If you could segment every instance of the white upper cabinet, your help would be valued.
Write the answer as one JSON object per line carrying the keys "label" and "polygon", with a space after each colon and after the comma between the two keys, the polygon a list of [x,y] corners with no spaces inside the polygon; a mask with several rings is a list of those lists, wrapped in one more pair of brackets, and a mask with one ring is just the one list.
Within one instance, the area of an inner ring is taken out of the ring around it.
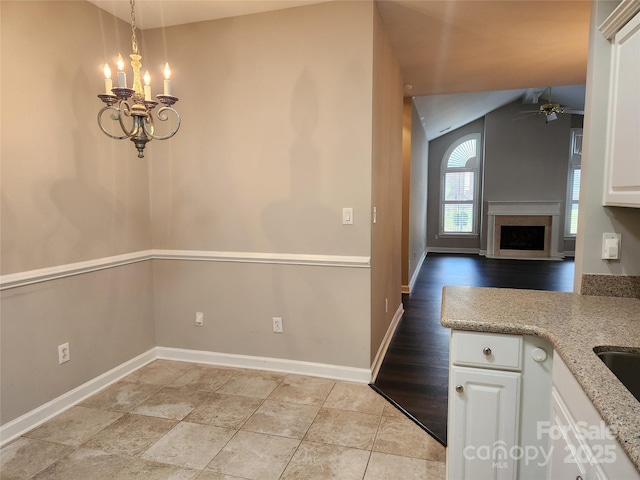
{"label": "white upper cabinet", "polygon": [[620,206],[640,208],[640,16],[637,12],[640,7],[640,1],[624,1],[600,27],[601,31],[611,41],[611,80],[610,84],[604,195],[604,206]]}

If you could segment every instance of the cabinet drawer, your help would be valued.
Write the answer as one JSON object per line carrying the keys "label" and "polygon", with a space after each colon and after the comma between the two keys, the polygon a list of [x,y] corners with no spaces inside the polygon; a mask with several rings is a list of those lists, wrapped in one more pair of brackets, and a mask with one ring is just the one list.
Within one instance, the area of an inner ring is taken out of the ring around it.
{"label": "cabinet drawer", "polygon": [[515,370],[522,370],[522,350],[523,340],[522,336],[472,332],[454,331],[452,333],[450,354],[452,364],[459,365]]}

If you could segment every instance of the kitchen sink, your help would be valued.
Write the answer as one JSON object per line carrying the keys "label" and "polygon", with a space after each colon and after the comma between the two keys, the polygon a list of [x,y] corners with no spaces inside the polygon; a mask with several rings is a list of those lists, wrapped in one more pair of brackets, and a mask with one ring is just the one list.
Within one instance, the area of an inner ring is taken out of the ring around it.
{"label": "kitchen sink", "polygon": [[619,351],[607,350],[600,350],[597,348],[593,350],[598,356],[632,394],[640,401],[640,352]]}

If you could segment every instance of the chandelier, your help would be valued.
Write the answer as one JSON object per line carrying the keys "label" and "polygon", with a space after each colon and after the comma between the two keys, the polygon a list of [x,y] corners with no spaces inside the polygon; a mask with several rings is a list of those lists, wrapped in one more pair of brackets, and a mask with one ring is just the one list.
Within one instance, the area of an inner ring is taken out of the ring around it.
{"label": "chandelier", "polygon": [[[132,88],[128,88],[122,55],[118,55],[117,66],[117,87],[113,87],[111,76],[111,70],[107,62],[104,66],[104,73],[105,93],[97,95],[106,105],[100,110],[97,117],[99,126],[103,133],[109,137],[116,140],[129,139],[134,143],[137,149],[139,158],[143,158],[145,145],[153,139],[158,140],[165,140],[175,136],[180,126],[180,116],[172,106],[178,101],[177,97],[171,95],[171,72],[167,62],[164,69],[164,87],[162,95],[156,95],[157,101],[151,99],[150,73],[146,71],[143,78],[145,84],[143,88],[140,73],[141,65],[136,35],[135,11],[134,13],[135,0],[130,0],[131,12],[132,45],[131,64],[133,71],[133,81]],[[156,135],[152,111],[160,104],[164,105],[155,112],[159,121],[168,121],[171,112],[175,116],[175,126],[168,135]],[[112,112],[108,117],[116,123],[116,132],[118,125],[122,131],[114,135],[105,128],[103,122],[103,114],[108,111]]]}

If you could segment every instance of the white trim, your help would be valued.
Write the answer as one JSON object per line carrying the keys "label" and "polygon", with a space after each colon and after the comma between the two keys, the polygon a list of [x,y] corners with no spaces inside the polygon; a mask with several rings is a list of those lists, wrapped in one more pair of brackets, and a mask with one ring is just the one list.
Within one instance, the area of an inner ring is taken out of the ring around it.
{"label": "white trim", "polygon": [[424,250],[418,262],[414,271],[411,279],[409,283],[408,288],[409,291],[405,293],[410,293],[413,289],[417,280],[419,274],[425,259],[426,259],[427,254],[427,250]]}
{"label": "white trim", "polygon": [[400,303],[380,345],[375,358],[371,366],[371,379],[370,383],[374,383],[376,379],[389,346],[395,332],[404,312],[403,304]]}
{"label": "white trim", "polygon": [[0,290],[3,290],[27,285],[81,274],[138,262],[148,260],[152,258],[152,250],[146,250],[126,254],[118,255],[91,260],[27,271],[4,275],[0,276]]}
{"label": "white trim", "polygon": [[370,369],[285,359],[269,357],[263,357],[204,351],[183,349],[159,346],[157,350],[157,358],[171,360],[240,368],[306,375],[360,383],[370,383],[371,373]]}
{"label": "white trim", "polygon": [[153,259],[182,260],[192,260],[226,262],[282,264],[295,265],[330,266],[337,267],[370,268],[370,257],[362,256],[322,255],[275,253],[244,252],[210,251],[166,250],[153,250]]}
{"label": "white trim", "polygon": [[550,261],[560,261],[564,260],[563,254],[559,254],[553,257],[530,257],[520,256],[498,255],[492,255],[486,254],[485,256],[486,258],[495,259],[518,260],[527,260]]}
{"label": "white trim", "polygon": [[469,248],[447,247],[428,247],[427,252],[430,253],[451,253],[456,254],[454,253],[467,254],[479,254],[480,250],[477,248]]}
{"label": "white trim", "polygon": [[614,10],[604,21],[600,26],[599,29],[606,39],[611,42],[618,31],[623,28],[634,15],[640,11],[640,0],[622,0],[618,6]]}
{"label": "white trim", "polygon": [[565,237],[561,233],[560,217],[562,210],[562,202],[556,202],[534,201],[527,202],[519,201],[514,202],[506,201],[487,201],[487,252],[485,256],[488,258],[506,258],[511,259],[516,258],[520,259],[522,257],[511,257],[500,255],[499,251],[499,247],[494,236],[496,224],[496,217],[501,216],[551,216],[550,249],[549,257],[536,257],[536,259],[553,259],[558,260],[562,259],[562,255],[558,250],[558,240]]}
{"label": "white trim", "polygon": [[275,358],[231,354],[164,347],[154,347],[146,352],[94,378],[0,427],[0,447],[53,418],[156,359],[163,359],[214,365],[306,375],[369,384],[372,376],[370,369]]}
{"label": "white trim", "polygon": [[324,255],[273,253],[239,252],[175,250],[147,250],[108,257],[10,274],[0,276],[0,290],[8,289],[100,270],[153,259],[250,263],[297,265],[358,268],[370,268],[370,257],[364,256]]}
{"label": "white trim", "polygon": [[4,445],[14,439],[44,423],[96,393],[121,379],[152,361],[156,358],[156,346],[146,352],[104,373],[15,419],[5,424],[0,427],[0,446]]}

